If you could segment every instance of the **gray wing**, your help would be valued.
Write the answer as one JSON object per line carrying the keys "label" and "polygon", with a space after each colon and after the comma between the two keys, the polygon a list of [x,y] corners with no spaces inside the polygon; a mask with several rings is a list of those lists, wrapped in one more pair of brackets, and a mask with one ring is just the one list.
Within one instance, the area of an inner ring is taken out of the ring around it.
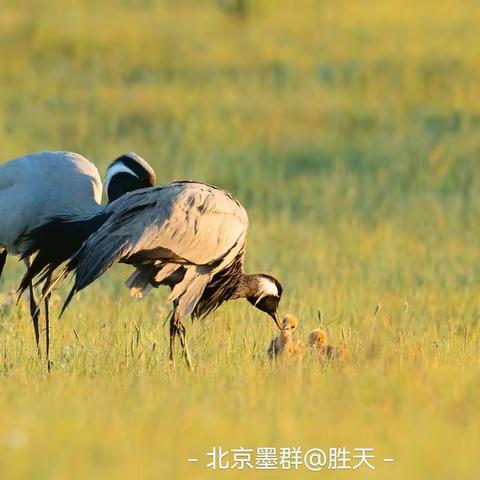
{"label": "gray wing", "polygon": [[7,162],[7,163],[0,165],[0,191],[8,188],[15,184],[19,174],[19,165],[11,161]]}
{"label": "gray wing", "polygon": [[81,155],[69,152],[38,152],[11,160],[0,166],[0,244],[4,245],[14,253],[22,253],[24,246],[21,241],[21,237],[53,216],[80,212],[85,213],[93,208],[98,207],[102,191],[101,181],[96,167]]}
{"label": "gray wing", "polygon": [[103,273],[115,262],[164,265],[155,279],[159,282],[182,265],[186,270],[184,278],[172,291],[169,301],[180,299],[179,307],[183,315],[188,315],[193,309],[212,276],[219,270],[230,264],[238,253],[243,249],[248,228],[248,217],[242,206],[228,193],[208,185],[190,182],[179,182],[163,187],[135,191],[120,198],[106,209],[110,217],[100,229],[89,238],[67,269],[76,269],[74,292],[81,290]]}
{"label": "gray wing", "polygon": [[23,233],[30,223],[31,218],[38,218],[40,208],[40,201],[37,195],[26,195],[27,190],[18,184],[22,174],[22,166],[20,162],[10,161],[0,166],[0,244],[7,248],[12,253],[17,253],[15,246],[17,240]]}
{"label": "gray wing", "polygon": [[129,257],[141,251],[144,256],[148,256],[148,251],[154,257],[159,249],[173,253],[177,260],[198,265],[211,264],[224,256],[232,246],[248,230],[248,218],[244,209],[230,194],[214,187],[199,183],[177,182],[161,188],[140,190],[122,198],[112,204],[107,210],[114,212],[104,227],[105,232],[123,237],[130,245],[128,252]]}

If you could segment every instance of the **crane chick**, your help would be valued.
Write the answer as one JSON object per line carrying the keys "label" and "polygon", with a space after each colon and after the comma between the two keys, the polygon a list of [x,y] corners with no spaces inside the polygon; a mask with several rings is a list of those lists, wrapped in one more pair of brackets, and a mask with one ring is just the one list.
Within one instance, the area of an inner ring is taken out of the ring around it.
{"label": "crane chick", "polygon": [[271,360],[281,357],[293,358],[301,356],[302,347],[299,341],[294,334],[298,326],[298,320],[294,315],[288,314],[283,318],[281,331],[278,336],[273,339],[268,349],[268,355]]}
{"label": "crane chick", "polygon": [[349,358],[348,350],[343,346],[336,346],[332,345],[328,330],[319,328],[314,330],[309,334],[308,341],[308,345],[315,353],[319,361],[323,362],[330,360],[337,360],[344,363]]}

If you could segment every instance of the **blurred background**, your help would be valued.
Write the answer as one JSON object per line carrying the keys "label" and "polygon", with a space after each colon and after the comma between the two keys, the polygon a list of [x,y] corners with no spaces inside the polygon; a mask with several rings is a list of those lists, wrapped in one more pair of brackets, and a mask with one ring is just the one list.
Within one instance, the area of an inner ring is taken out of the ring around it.
{"label": "blurred background", "polygon": [[[246,262],[249,270],[272,272],[285,286],[281,309],[299,315],[301,336],[317,325],[316,313],[319,306],[337,341],[344,339],[353,359],[349,369],[320,369],[310,363],[303,369],[277,373],[263,360],[274,328],[243,302],[224,306],[202,325],[187,324],[198,374],[192,377],[183,368],[169,374],[165,366],[166,333],[161,324],[168,311],[162,292],[154,292],[143,302],[131,302],[122,283],[129,268],[116,267],[80,297],[61,321],[54,320],[53,343],[54,374],[47,381],[42,365],[36,362],[27,305],[16,308],[12,293],[24,268],[10,259],[1,289],[0,477],[11,478],[210,478],[210,471],[187,464],[186,457],[204,454],[208,446],[372,446],[397,460],[378,472],[380,478],[478,478],[479,433],[480,257],[478,245],[480,132],[480,10],[475,0],[157,0],[2,0],[0,8],[0,161],[42,149],[79,151],[98,165],[102,175],[109,162],[125,151],[136,151],[155,167],[159,184],[190,177],[231,190],[248,209],[251,222]],[[352,473],[352,478],[372,478],[368,471]]]}
{"label": "blurred background", "polygon": [[[338,214],[359,216],[368,221],[387,219],[410,222],[412,202],[419,208],[442,206],[441,215],[462,216],[479,206],[471,197],[476,192],[480,115],[479,12],[475,1],[410,1],[226,0],[101,1],[75,0],[49,2],[26,0],[15,2],[3,1],[0,17],[0,154],[4,160],[39,149],[66,149],[81,152],[103,168],[122,151],[135,150],[156,166],[160,183],[184,177],[207,180],[234,190],[251,209],[255,204],[267,215],[311,216],[322,222],[337,222]],[[429,228],[438,217],[425,215]]]}

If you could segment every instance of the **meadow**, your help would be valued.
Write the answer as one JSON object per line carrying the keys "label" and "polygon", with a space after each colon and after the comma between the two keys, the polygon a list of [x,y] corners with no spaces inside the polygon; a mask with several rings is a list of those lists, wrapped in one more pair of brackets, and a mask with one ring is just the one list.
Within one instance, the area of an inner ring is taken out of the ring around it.
{"label": "meadow", "polygon": [[[63,0],[52,2],[3,0],[0,10],[0,161],[41,149],[79,151],[97,164],[101,172],[121,152],[134,150],[155,166],[159,184],[188,177],[228,188],[246,206],[250,219],[246,270],[272,272],[284,285],[281,313],[294,312],[300,319],[299,337],[306,338],[320,309],[337,342],[343,337],[351,355],[349,364],[320,366],[310,358],[299,364],[270,365],[265,352],[275,331],[273,322],[243,301],[227,303],[202,323],[186,323],[195,370],[190,373],[179,357],[174,370],[167,363],[166,291],[153,291],[142,301],[130,299],[123,285],[129,267],[117,266],[77,297],[61,321],[56,318],[69,284],[54,293],[51,374],[36,357],[27,301],[15,306],[14,293],[24,267],[10,257],[0,283],[0,479],[119,479],[302,478],[479,479],[480,417],[480,253],[477,222],[480,217],[480,9],[475,1],[211,0]],[[375,468],[339,471],[213,471],[206,468],[206,453],[213,447],[375,448]]]}

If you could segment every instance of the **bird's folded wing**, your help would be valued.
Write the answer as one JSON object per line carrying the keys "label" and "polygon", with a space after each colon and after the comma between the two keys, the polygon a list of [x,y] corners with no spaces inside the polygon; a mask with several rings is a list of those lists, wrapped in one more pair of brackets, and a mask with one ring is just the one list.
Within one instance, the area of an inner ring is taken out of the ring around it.
{"label": "bird's folded wing", "polygon": [[76,287],[82,289],[100,275],[115,262],[120,261],[149,262],[156,259],[168,262],[212,266],[220,265],[224,259],[232,257],[243,248],[248,227],[248,217],[242,206],[228,193],[205,184],[179,182],[163,187],[145,189],[132,192],[121,197],[106,208],[109,218],[95,234],[91,235],[78,254],[73,266],[77,266]]}
{"label": "bird's folded wing", "polygon": [[10,162],[5,163],[7,164],[0,165],[0,191],[8,188],[15,184],[17,180],[19,173],[19,168],[17,164]]}
{"label": "bird's folded wing", "polygon": [[129,208],[120,216],[114,214],[104,227],[116,236],[123,236],[131,246],[130,256],[142,251],[147,256],[149,251],[155,251],[161,248],[181,261],[198,265],[210,264],[223,258],[237,242],[244,243],[248,225],[248,218],[244,209],[226,192],[206,185],[190,183],[183,184],[179,183],[164,189],[152,189],[143,192],[140,205],[129,202]]}

